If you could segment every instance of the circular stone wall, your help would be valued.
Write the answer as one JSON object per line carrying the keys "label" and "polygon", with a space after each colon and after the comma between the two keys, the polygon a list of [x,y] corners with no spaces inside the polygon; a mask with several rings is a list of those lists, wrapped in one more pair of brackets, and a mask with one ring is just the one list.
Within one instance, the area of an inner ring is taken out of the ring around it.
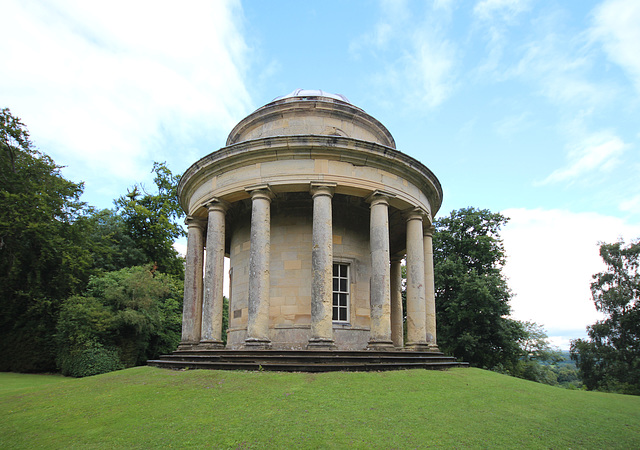
{"label": "circular stone wall", "polygon": [[[218,262],[201,260],[204,247],[213,255],[211,243],[220,242],[231,262],[228,348],[242,348],[253,345],[295,350],[316,344],[341,349],[362,349],[378,345],[388,347],[391,341],[393,289],[398,290],[397,281],[390,280],[389,267],[406,255],[415,259],[416,250],[408,243],[413,233],[407,223],[414,219],[420,220],[420,265],[423,277],[410,310],[417,318],[409,323],[416,345],[435,344],[435,309],[432,324],[425,285],[430,255],[422,239],[441,203],[442,191],[437,178],[420,162],[396,150],[392,136],[382,124],[340,96],[312,95],[318,91],[298,91],[297,95],[284,96],[263,107],[240,122],[230,133],[227,146],[199,160],[184,173],[178,189],[181,204],[192,222],[189,231],[191,254],[187,254],[187,273],[185,281],[185,318],[183,322],[183,345],[219,345],[220,310],[221,282],[210,279]],[[372,217],[372,204],[383,203],[381,219]],[[213,241],[216,231],[222,230],[223,241]],[[335,288],[343,282],[348,286],[344,292]],[[345,277],[332,273],[345,267]],[[334,304],[345,300],[348,304],[342,309]],[[225,214],[222,220],[210,214]],[[393,345],[402,348],[395,337]]]}

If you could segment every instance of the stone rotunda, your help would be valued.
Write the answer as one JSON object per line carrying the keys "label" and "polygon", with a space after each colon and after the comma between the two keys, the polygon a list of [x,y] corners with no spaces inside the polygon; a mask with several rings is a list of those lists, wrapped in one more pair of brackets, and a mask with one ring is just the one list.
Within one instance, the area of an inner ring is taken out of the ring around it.
{"label": "stone rotunda", "polygon": [[[442,190],[438,179],[426,166],[396,149],[394,139],[384,125],[342,96],[315,90],[297,90],[263,106],[238,123],[228,137],[226,146],[200,159],[185,172],[178,187],[180,202],[187,214],[188,238],[181,351],[223,348],[222,335],[227,332],[226,350],[405,350],[437,352],[432,249],[432,219],[442,204]],[[224,263],[225,255],[230,259],[229,330],[222,330]],[[406,259],[406,342],[404,337],[401,289],[401,260]]]}

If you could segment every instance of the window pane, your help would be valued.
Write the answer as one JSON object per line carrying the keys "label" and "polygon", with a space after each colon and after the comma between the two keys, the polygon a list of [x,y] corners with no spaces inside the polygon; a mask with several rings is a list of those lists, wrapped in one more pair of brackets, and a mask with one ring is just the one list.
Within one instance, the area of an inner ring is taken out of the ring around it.
{"label": "window pane", "polygon": [[340,265],[340,276],[343,277],[347,277],[347,265]]}
{"label": "window pane", "polygon": [[340,298],[340,302],[339,306],[344,307],[346,308],[347,304],[347,294],[339,294]]}
{"label": "window pane", "polygon": [[338,309],[336,306],[334,309],[333,307],[332,320],[338,320]]}
{"label": "window pane", "polygon": [[343,292],[347,292],[347,280],[345,279],[340,279],[340,291]]}
{"label": "window pane", "polygon": [[333,304],[334,306],[338,306],[339,298],[339,294],[335,293],[333,295]]}
{"label": "window pane", "polygon": [[346,308],[340,308],[340,320],[342,321],[346,321],[347,319],[347,312]]}
{"label": "window pane", "polygon": [[333,264],[333,276],[335,277],[339,275],[338,270],[339,272],[338,266],[340,265],[336,264]]}
{"label": "window pane", "polygon": [[338,291],[339,284],[339,280],[338,278],[334,278],[333,281],[333,291]]}

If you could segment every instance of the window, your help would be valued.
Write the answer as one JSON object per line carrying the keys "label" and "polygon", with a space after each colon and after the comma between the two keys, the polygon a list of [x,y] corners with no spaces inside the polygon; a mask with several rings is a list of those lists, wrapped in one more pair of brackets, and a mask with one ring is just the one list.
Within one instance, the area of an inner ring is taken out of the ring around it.
{"label": "window", "polygon": [[339,322],[348,322],[349,314],[349,265],[347,264],[333,263],[333,303],[332,320]]}

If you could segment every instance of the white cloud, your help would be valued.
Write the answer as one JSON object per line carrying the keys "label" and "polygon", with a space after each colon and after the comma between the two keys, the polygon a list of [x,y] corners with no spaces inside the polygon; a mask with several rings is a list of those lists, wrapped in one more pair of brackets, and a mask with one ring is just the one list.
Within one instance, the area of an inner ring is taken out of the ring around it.
{"label": "white cloud", "polygon": [[509,21],[521,13],[528,11],[530,7],[531,0],[482,0],[477,3],[474,8],[474,14],[479,18],[483,20],[488,20],[498,16],[503,20]]}
{"label": "white cloud", "polygon": [[629,77],[635,85],[637,91],[640,92],[640,51],[638,51],[638,43],[640,43],[640,3],[636,0],[609,0],[604,2],[593,11],[594,23],[591,33],[592,37],[602,42],[604,49],[611,60],[618,64],[627,72]]}
{"label": "white cloud", "polygon": [[[238,1],[214,2],[189,2],[176,7],[176,3],[145,1],[131,3],[123,0],[104,3],[61,0],[43,3],[23,1],[4,2],[0,25],[8,39],[0,40],[0,56],[4,68],[0,73],[0,96],[8,107],[27,124],[37,145],[59,162],[70,166],[72,179],[84,179],[96,189],[121,181],[130,184],[149,172],[153,160],[168,160],[177,164],[195,160],[193,140],[205,136],[209,141],[225,134],[248,110],[251,102],[243,81],[248,50],[241,35],[241,10]],[[215,149],[199,149],[201,156]],[[168,142],[177,143],[177,148],[167,148]]]}
{"label": "white cloud", "polygon": [[622,141],[619,137],[607,132],[601,133],[596,133],[586,137],[579,142],[571,146],[568,151],[568,155],[569,163],[567,167],[556,170],[539,184],[545,184],[566,181],[570,182],[578,179],[588,174],[607,172],[611,170],[620,163],[620,157],[629,146]]}
{"label": "white cloud", "polygon": [[375,55],[385,54],[391,63],[386,62],[381,70],[371,76],[372,81],[383,91],[394,91],[393,96],[401,98],[411,108],[434,108],[440,105],[451,95],[456,85],[456,60],[459,55],[456,45],[446,37],[442,26],[450,21],[451,5],[450,1],[439,1],[432,4],[424,19],[416,16],[416,12],[409,9],[405,2],[382,1],[380,19],[370,31],[352,41],[349,46],[351,53],[357,57],[363,52],[368,51]]}
{"label": "white cloud", "polygon": [[441,104],[449,97],[455,86],[455,78],[454,73],[456,49],[454,44],[445,39],[422,31],[416,33],[414,38],[413,49],[403,60],[405,78],[409,83],[410,90],[405,90],[405,95],[409,94],[406,100],[415,101],[417,94],[422,104],[434,108]]}
{"label": "white cloud", "polygon": [[509,280],[509,286],[516,295],[512,301],[513,317],[519,320],[532,320],[544,326],[556,345],[567,348],[568,339],[585,336],[585,326],[595,323],[602,316],[595,310],[590,291],[592,276],[606,268],[599,255],[599,242],[614,242],[621,237],[627,241],[640,236],[640,224],[628,224],[623,219],[592,213],[573,213],[565,210],[521,209],[508,209],[500,212],[511,219],[501,232],[508,258],[504,271]]}

